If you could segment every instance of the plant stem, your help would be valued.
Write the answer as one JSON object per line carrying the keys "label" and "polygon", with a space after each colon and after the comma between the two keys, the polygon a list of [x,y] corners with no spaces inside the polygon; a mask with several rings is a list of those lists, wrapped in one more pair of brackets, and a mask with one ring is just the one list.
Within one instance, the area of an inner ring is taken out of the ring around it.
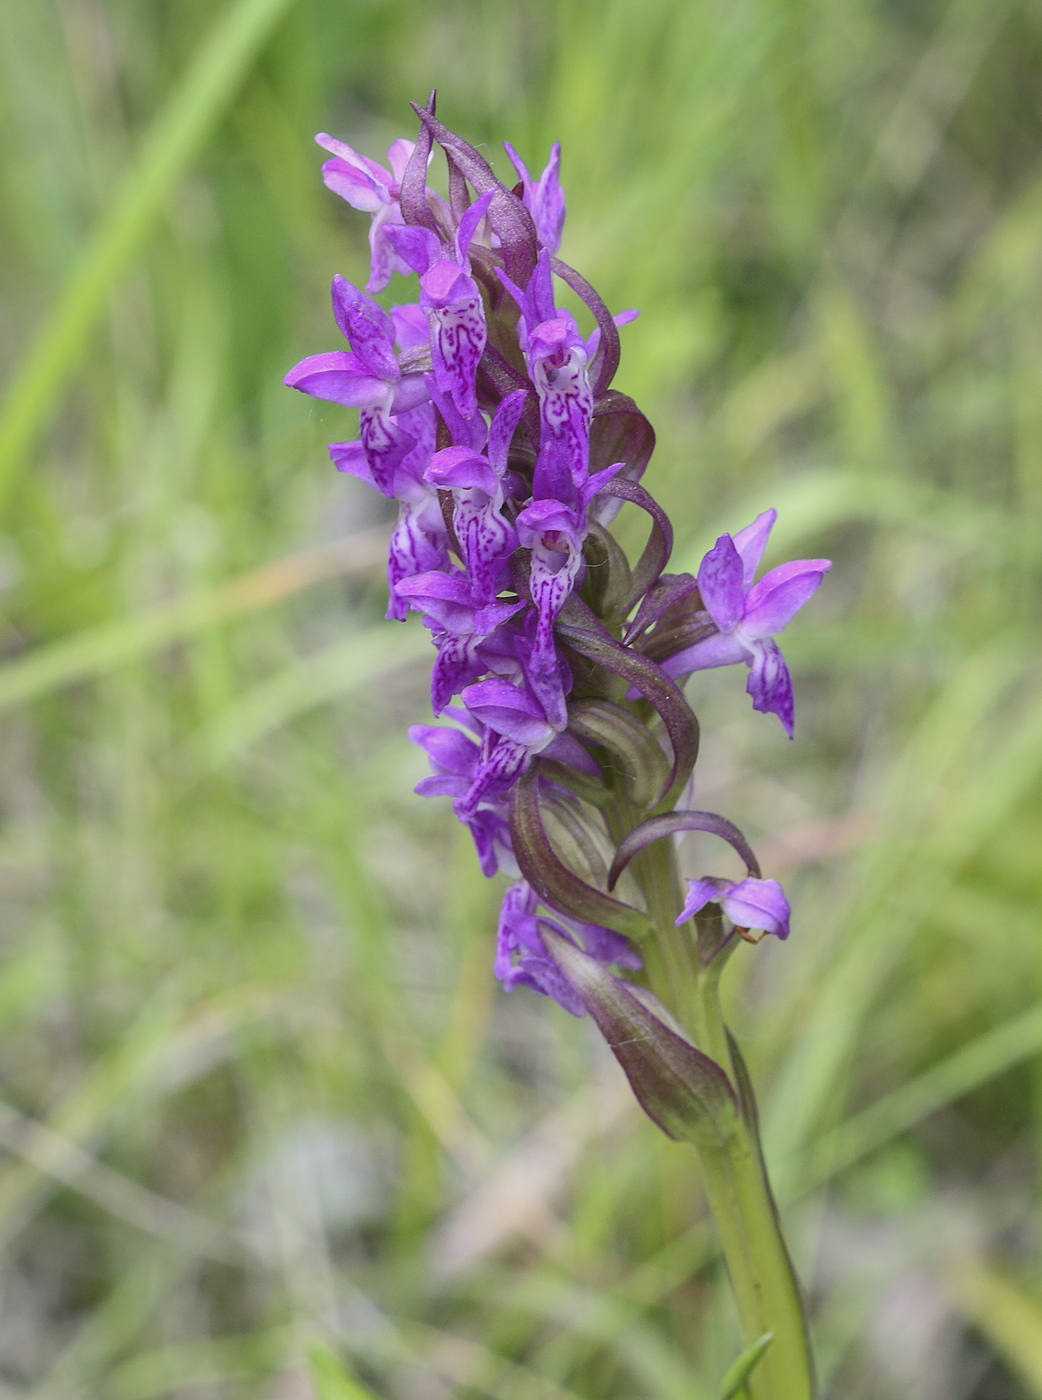
{"label": "plant stem", "polygon": [[799,1287],[782,1234],[759,1143],[755,1106],[746,1073],[724,1023],[718,996],[719,978],[726,957],[719,953],[706,969],[700,966],[697,945],[690,923],[678,929],[673,923],[682,905],[672,842],[664,839],[642,853],[642,865],[635,869],[658,932],[657,949],[647,965],[652,988],[690,1031],[695,1044],[725,1070],[742,1108],[735,1130],[718,1146],[701,1143],[698,1148],[707,1198],[715,1217],[747,1347],[769,1331],[775,1337],[745,1384],[752,1400],[813,1400],[817,1394],[812,1357]]}

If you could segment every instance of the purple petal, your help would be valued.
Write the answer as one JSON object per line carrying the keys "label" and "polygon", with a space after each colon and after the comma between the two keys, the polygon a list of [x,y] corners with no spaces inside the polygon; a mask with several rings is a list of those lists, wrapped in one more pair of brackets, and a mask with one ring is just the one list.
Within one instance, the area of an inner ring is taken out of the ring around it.
{"label": "purple petal", "polygon": [[385,207],[373,215],[369,235],[371,255],[371,275],[366,287],[367,292],[374,294],[383,291],[389,284],[394,273],[407,277],[413,274],[413,267],[399,255],[388,236],[390,230],[404,226],[399,204],[395,203]]}
{"label": "purple petal", "polygon": [[329,452],[337,471],[353,475],[375,489],[380,489],[368,465],[363,445],[359,440],[348,443],[330,444]]}
{"label": "purple petal", "polygon": [[532,313],[528,329],[533,329],[542,322],[551,320],[559,315],[555,303],[553,288],[552,270],[549,251],[544,249],[540,254],[527,288],[527,294]]}
{"label": "purple petal", "polygon": [[752,697],[754,709],[761,712],[777,714],[791,740],[794,729],[794,701],[792,679],[781,651],[773,640],[766,639],[754,643],[754,656],[747,685],[747,693]]}
{"label": "purple petal", "polygon": [[[451,303],[430,308],[432,323],[432,351],[434,374],[440,389],[450,395],[462,416],[467,419],[477,412],[476,387],[477,370],[487,339],[487,329],[480,295],[476,294]],[[470,278],[466,277],[466,282],[474,286]]]}
{"label": "purple petal", "polygon": [[747,597],[745,615],[742,621],[742,634],[750,640],[758,640],[773,636],[782,631],[797,613],[817,590],[831,566],[831,561],[825,560],[791,561],[771,571],[753,587]]}
{"label": "purple petal", "polygon": [[456,729],[441,725],[415,725],[408,729],[409,740],[425,751],[430,761],[435,774],[471,779],[476,769],[479,758],[479,747],[473,740]]}
{"label": "purple petal", "polygon": [[526,361],[540,401],[541,440],[532,493],[538,498],[556,494],[562,479],[570,479],[574,487],[582,486],[588,476],[593,399],[588,377],[585,346],[571,322],[560,318],[539,324],[529,341]]}
{"label": "purple petal", "polygon": [[447,776],[434,776],[423,779],[414,787],[414,793],[422,797],[448,797],[456,799],[464,795],[469,785],[469,779]]}
{"label": "purple petal", "polygon": [[458,259],[461,265],[469,267],[467,259],[468,250],[480,224],[487,214],[495,192],[490,190],[480,197],[466,212],[461,219],[456,234],[456,250]]}
{"label": "purple petal", "polygon": [[484,416],[479,412],[466,416],[461,413],[451,394],[440,385],[435,374],[426,374],[423,380],[430,396],[449,431],[454,444],[467,446],[480,453],[487,441],[487,426]]}
{"label": "purple petal", "polygon": [[606,964],[613,964],[634,970],[643,968],[643,959],[628,938],[614,931],[602,926],[590,924],[577,924],[579,929],[587,954]]}
{"label": "purple petal", "polygon": [[373,407],[390,402],[391,392],[386,383],[370,374],[354,354],[335,351],[308,357],[293,368],[284,379],[285,384],[309,395],[350,407]]}
{"label": "purple petal", "polygon": [[[641,313],[636,309],[629,309],[612,318],[616,327],[620,328],[638,319]],[[600,343],[601,333],[599,325],[593,331],[586,341],[587,354],[588,360],[592,360]]]}
{"label": "purple petal", "polygon": [[399,507],[399,519],[391,535],[388,568],[390,599],[387,618],[402,621],[408,613],[408,604],[398,593],[399,585],[409,578],[448,567],[448,552],[444,535],[435,534],[431,527],[437,523],[421,503],[402,501]]}
{"label": "purple petal", "polygon": [[527,194],[533,183],[526,165],[513,146],[508,142],[504,140],[503,145]]}
{"label": "purple petal", "polygon": [[489,461],[482,455],[467,447],[452,446],[435,453],[425,475],[430,484],[443,489],[479,489],[491,497],[495,496],[499,487],[499,480]]}
{"label": "purple petal", "polygon": [[435,715],[441,715],[456,695],[472,682],[477,680],[485,669],[484,664],[477,658],[475,641],[472,635],[460,635],[446,634],[441,639],[436,660],[432,670],[431,689],[432,708]]}
{"label": "purple petal", "polygon": [[422,276],[441,256],[441,246],[436,236],[429,230],[419,226],[394,225],[386,227],[385,236],[396,254],[414,271]]}
{"label": "purple petal", "polygon": [[[467,570],[471,577],[475,598],[486,604],[492,603],[500,589],[502,576],[511,555],[517,547],[517,535],[515,529],[503,516],[493,501],[487,498],[471,500],[469,491],[457,500],[454,511],[454,525]],[[476,490],[473,495],[478,498],[484,493]]]}
{"label": "purple petal", "polygon": [[751,585],[768,541],[769,536],[777,518],[777,510],[771,509],[758,516],[754,522],[733,537],[734,543],[743,563],[743,583],[747,590]]}
{"label": "purple petal", "polygon": [[507,471],[509,448],[525,405],[528,392],[524,389],[518,389],[504,397],[498,406],[489,431],[488,456],[499,477],[503,477]]}
{"label": "purple petal", "polygon": [[457,636],[471,636],[474,632],[475,602],[470,582],[458,574],[449,574],[436,569],[402,579],[398,589],[399,596],[412,606],[433,618],[440,628]]}
{"label": "purple petal", "polygon": [[566,214],[565,198],[559,184],[560,158],[560,143],[556,142],[552,148],[549,162],[542,174],[534,194],[532,213],[540,240],[550,253],[556,254],[560,247]]}
{"label": "purple petal", "polygon": [[339,157],[324,163],[322,167],[323,181],[328,188],[356,209],[373,214],[389,203],[391,198],[388,187],[368,172]]}
{"label": "purple petal", "polygon": [[476,812],[468,819],[467,823],[475,843],[482,872],[488,878],[492,878],[506,865],[516,868],[510,843],[509,823],[502,815],[486,808]]}
{"label": "purple petal", "polygon": [[525,683],[542,708],[554,731],[563,731],[567,725],[566,688],[570,689],[572,678],[558,655],[553,637],[552,623],[557,614],[553,610],[555,599],[544,594],[535,600],[540,607],[534,641],[529,637],[518,637],[515,642],[516,655],[521,663]]}
{"label": "purple petal", "polygon": [[396,470],[416,445],[414,437],[402,428],[381,406],[380,408],[362,408],[359,420],[361,440],[372,477],[378,488],[386,495],[396,495]]}
{"label": "purple petal", "polygon": [[749,877],[725,893],[721,901],[724,912],[736,926],[749,929],[763,930],[784,939],[788,937],[791,911],[781,885],[776,881]]}
{"label": "purple petal", "polygon": [[524,203],[532,215],[540,242],[552,254],[559,250],[566,212],[564,198],[559,185],[560,143],[555,143],[551,152],[550,160],[537,185],[533,182],[526,166],[512,146],[504,141],[504,146],[521,180],[524,192]]}
{"label": "purple petal", "polygon": [[553,737],[553,731],[537,701],[524,690],[498,678],[493,678],[467,687],[462,694],[463,702],[472,714],[497,734],[529,749],[544,745]]}
{"label": "purple petal", "polygon": [[743,575],[742,562],[731,536],[725,534],[717,540],[716,545],[703,559],[698,572],[698,585],[704,604],[717,626],[725,633],[731,632],[743,616],[745,597],[742,581]]}
{"label": "purple petal", "polygon": [[576,737],[567,730],[557,734],[542,752],[544,757],[555,759],[589,776],[600,779],[603,775],[600,766]]}
{"label": "purple petal", "polygon": [[582,509],[585,510],[590,506],[594,499],[620,472],[627,464],[623,462],[616,462],[589,477],[584,485],[580,488],[579,498]]}
{"label": "purple petal", "polygon": [[468,820],[477,809],[480,802],[490,793],[503,794],[530,765],[533,749],[530,745],[488,730],[486,734],[480,766],[468,792],[453,803],[454,811],[461,820]]}
{"label": "purple petal", "polygon": [[400,184],[409,161],[415,149],[415,142],[399,137],[391,146],[388,151],[388,160],[396,185]]}
{"label": "purple petal", "polygon": [[688,895],[683,908],[675,922],[678,927],[698,913],[710,902],[719,902],[723,893],[734,884],[730,880],[709,877],[698,880],[687,879]]}
{"label": "purple petal", "polygon": [[400,373],[393,349],[394,323],[390,314],[338,274],[333,280],[332,295],[334,314],[341,331],[350,342],[352,350],[367,371],[372,375],[390,384],[398,383]]}
{"label": "purple petal", "polygon": [[714,633],[662,662],[662,667],[670,677],[677,681],[701,670],[710,669],[743,661],[749,662],[749,650],[735,636],[722,633]]}
{"label": "purple petal", "polygon": [[554,548],[554,542],[545,538],[548,534],[563,537],[558,547],[563,551],[581,549],[583,539],[574,510],[555,499],[534,500],[520,512],[516,522],[521,543],[526,547],[535,549],[541,545],[547,548]]}
{"label": "purple petal", "polygon": [[428,376],[418,371],[402,375],[394,392],[390,410],[397,415],[408,413],[429,401],[430,397],[426,382]]}
{"label": "purple petal", "polygon": [[401,351],[405,352],[413,349],[428,346],[430,337],[428,318],[424,310],[418,304],[392,307],[390,313],[394,323],[396,339]]}

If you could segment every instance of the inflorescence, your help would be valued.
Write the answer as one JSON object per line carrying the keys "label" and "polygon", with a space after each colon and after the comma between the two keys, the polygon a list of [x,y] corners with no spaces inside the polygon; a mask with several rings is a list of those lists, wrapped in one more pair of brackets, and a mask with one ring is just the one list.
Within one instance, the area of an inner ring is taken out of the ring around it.
{"label": "inflorescence", "polygon": [[[525,983],[581,1016],[584,998],[550,953],[544,934],[551,930],[603,965],[640,969],[639,943],[651,930],[646,892],[630,863],[652,842],[684,829],[711,831],[730,843],[747,864],[745,880],[694,879],[676,924],[708,909],[729,922],[708,956],[750,929],[787,937],[790,911],[780,884],[763,878],[748,844],[732,824],[710,813],[677,809],[697,756],[698,724],[679,687],[694,671],[745,662],[753,707],[776,715],[792,737],[793,697],[790,673],[774,638],[819,587],[829,560],[790,562],[753,581],[776,516],[771,509],[735,535],[722,535],[694,575],[667,573],[673,530],[663,510],[640,483],[654,446],[653,428],[631,399],[611,387],[620,357],[619,329],[638,313],[613,316],[586,280],[557,258],[566,211],[559,180],[560,145],[537,182],[507,145],[519,181],[508,189],[480,154],[435,118],[433,97],[415,143],[398,139],[389,150],[389,171],[325,134],[316,139],[333,157],[322,166],[326,186],[372,218],[370,294],[385,291],[395,273],[419,278],[419,301],[388,310],[338,275],[332,289],[334,316],[351,348],[307,357],[285,382],[310,395],[361,410],[359,441],[331,445],[333,463],[399,503],[389,556],[390,619],[420,611],[436,648],[431,690],[434,713],[454,723],[413,727],[409,735],[429,756],[433,773],[416,788],[424,796],[448,796],[473,835],[483,872],[514,877],[501,906],[495,973],[508,989]],[[625,502],[641,508],[651,520],[648,545],[632,567],[610,530]],[[597,328],[585,339],[571,313],[555,305],[555,278],[569,287],[591,311]],[[448,201],[426,186],[434,142],[448,159]]]}

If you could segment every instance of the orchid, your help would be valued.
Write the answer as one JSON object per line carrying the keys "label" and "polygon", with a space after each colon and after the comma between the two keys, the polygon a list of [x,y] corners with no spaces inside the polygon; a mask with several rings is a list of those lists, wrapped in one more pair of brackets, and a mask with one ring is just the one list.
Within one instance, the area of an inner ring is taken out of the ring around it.
{"label": "orchid", "polygon": [[[415,150],[415,143],[403,139],[395,140],[388,152],[390,171],[356,152],[349,146],[324,133],[319,133],[314,140],[335,157],[323,164],[322,173],[325,185],[354,208],[371,214],[370,243],[372,259],[372,275],[366,289],[372,293],[384,291],[395,272],[408,275],[411,269],[398,255],[387,236],[388,228],[403,224],[400,202],[402,177]],[[428,196],[438,199],[431,191]]]}
{"label": "orchid", "polygon": [[756,710],[778,715],[791,739],[795,725],[792,678],[775,638],[814,594],[832,565],[824,559],[793,561],[772,570],[757,583],[752,582],[778,514],[772,509],[761,514],[752,524],[734,536],[722,535],[701,563],[697,578],[699,591],[713,627],[708,634],[669,658],[664,667],[675,679],[698,671],[744,661],[751,668],[747,688]]}
{"label": "orchid", "polygon": [[[792,914],[780,884],[764,877],[746,840],[723,816],[677,807],[690,786],[700,737],[697,720],[678,683],[703,669],[745,661],[753,704],[793,730],[793,685],[775,638],[816,591],[830,566],[826,559],[786,563],[754,581],[776,514],[768,510],[742,532],[721,535],[694,576],[667,573],[673,538],[671,521],[641,482],[654,445],[654,430],[633,401],[611,386],[620,358],[619,328],[637,313],[612,314],[589,283],[558,258],[565,218],[558,144],[538,182],[508,145],[520,183],[508,188],[480,153],[438,121],[432,106],[418,108],[420,137],[391,146],[389,171],[326,136],[325,183],[355,207],[372,214],[370,293],[387,287],[392,271],[419,278],[415,301],[388,309],[340,277],[333,280],[333,315],[350,348],[308,357],[286,375],[288,386],[359,412],[359,440],[332,444],[333,462],[398,504],[388,559],[389,618],[419,612],[434,648],[430,705],[445,722],[409,730],[432,766],[416,793],[448,799],[472,835],[483,874],[510,876],[499,919],[493,972],[508,991],[523,985],[600,1026],[647,1113],[668,1133],[706,1146],[706,1184],[715,1209],[730,1212],[740,1172],[744,1203],[757,1199],[755,1248],[727,1249],[748,1342],[777,1337],[751,1388],[757,1400],[810,1400],[811,1380],[797,1294],[771,1210],[747,1092],[715,1000],[715,977],[751,930],[787,938]],[[703,876],[681,893],[671,838],[686,830],[709,832],[729,842],[748,867],[743,881]],[[615,515],[628,502],[651,521],[646,549],[632,562],[610,531]],[[448,203],[426,188],[427,166],[435,142],[447,153]],[[561,281],[576,293],[595,323],[584,330],[557,298]],[[765,1258],[769,1287],[749,1275],[752,1258]]]}

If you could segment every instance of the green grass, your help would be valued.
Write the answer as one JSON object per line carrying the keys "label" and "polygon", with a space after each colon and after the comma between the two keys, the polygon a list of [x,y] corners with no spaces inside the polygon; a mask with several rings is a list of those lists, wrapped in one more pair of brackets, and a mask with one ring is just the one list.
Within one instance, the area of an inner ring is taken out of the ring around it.
{"label": "green grass", "polygon": [[743,825],[793,895],[793,939],[735,959],[730,1004],[761,1095],[768,1149],[813,1309],[828,1395],[867,1400],[1040,1396],[1037,1352],[1042,920],[1042,162],[1042,11],[1034,0],[731,0],[418,4],[329,0],[0,0],[0,296],[6,388],[0,408],[0,725],[0,1074],[1,1381],[12,1395],[114,1399],[304,1396],[313,1355],[317,1394],[510,1400],[714,1400],[740,1346],[689,1157],[636,1115],[591,1028],[524,993],[503,997],[489,971],[497,899],[444,806],[412,797],[423,767],[404,730],[426,716],[424,646],[417,630],[386,625],[373,498],[331,471],[324,444],[352,435],[350,415],[285,391],[280,378],[298,357],[336,344],[327,291],[333,272],[365,280],[367,224],[322,189],[313,132],[328,129],[376,157],[414,125],[406,103],[439,86],[439,114],[494,156],[506,137],[538,168],[559,136],[570,212],[563,252],[618,310],[637,305],[618,381],[654,420],[660,442],[646,481],[676,521],[680,567],[770,504],[782,513],[768,564],[795,553],[835,559],[828,583],[785,640],[798,682],[797,743],[750,709],[738,673],[708,673],[689,688],[704,728],[699,798]]}

